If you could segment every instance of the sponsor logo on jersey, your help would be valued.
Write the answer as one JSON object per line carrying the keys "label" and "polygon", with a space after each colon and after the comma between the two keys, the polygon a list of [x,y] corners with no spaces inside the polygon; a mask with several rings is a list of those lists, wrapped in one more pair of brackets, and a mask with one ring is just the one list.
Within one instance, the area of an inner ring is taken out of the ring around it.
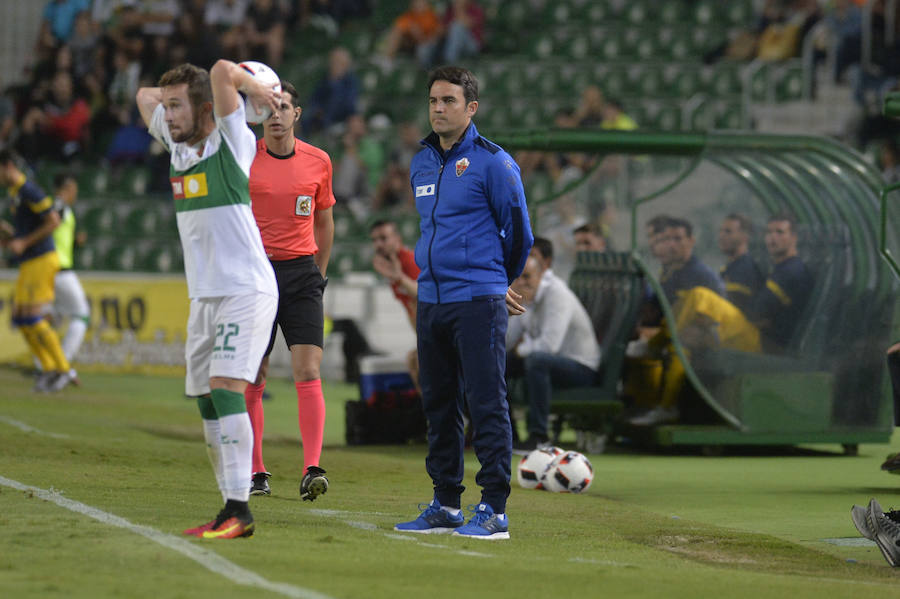
{"label": "sponsor logo on jersey", "polygon": [[306,195],[301,195],[296,197],[295,210],[295,215],[302,216],[310,216],[312,211],[312,196]]}
{"label": "sponsor logo on jersey", "polygon": [[429,185],[422,185],[416,187],[416,197],[430,196],[435,194],[435,184],[431,184]]}
{"label": "sponsor logo on jersey", "polygon": [[457,177],[461,176],[465,172],[468,167],[470,163],[467,157],[463,157],[457,161],[455,165],[456,173]]}
{"label": "sponsor logo on jersey", "polygon": [[207,196],[208,192],[207,182],[205,173],[196,174],[170,178],[174,199],[186,199]]}

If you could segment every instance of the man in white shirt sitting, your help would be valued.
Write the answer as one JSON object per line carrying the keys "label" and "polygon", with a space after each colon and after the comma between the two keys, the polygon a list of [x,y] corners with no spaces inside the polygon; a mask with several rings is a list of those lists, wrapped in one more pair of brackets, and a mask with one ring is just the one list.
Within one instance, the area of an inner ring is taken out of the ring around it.
{"label": "man in white shirt sitting", "polygon": [[595,382],[601,357],[600,350],[590,318],[577,297],[544,263],[532,254],[528,259],[523,272],[511,287],[523,296],[522,303],[529,308],[521,317],[510,320],[507,333],[507,348],[510,356],[522,358],[527,389],[529,407],[527,419],[528,439],[517,445],[516,449],[533,449],[548,442],[548,419],[553,388],[590,386]]}

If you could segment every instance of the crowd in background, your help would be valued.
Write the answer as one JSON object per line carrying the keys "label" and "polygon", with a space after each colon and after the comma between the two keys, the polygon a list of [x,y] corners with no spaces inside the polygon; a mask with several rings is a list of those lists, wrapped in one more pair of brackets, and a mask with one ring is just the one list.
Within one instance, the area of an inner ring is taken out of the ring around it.
{"label": "crowd in background", "polygon": [[[124,164],[150,164],[155,172],[166,161],[139,119],[133,98],[139,86],[152,84],[171,66],[185,61],[209,68],[217,58],[262,60],[277,70],[283,65],[287,40],[317,28],[333,38],[346,27],[365,26],[378,0],[48,0],[24,82],[7,86],[0,95],[0,147],[13,147],[32,167],[44,160],[102,160],[112,169]],[[414,118],[391,124],[361,113],[363,88],[354,63],[365,59],[389,71],[401,55],[425,69],[475,56],[490,48],[487,8],[476,0],[413,0],[377,36],[373,55],[362,58],[334,41],[329,51],[326,71],[317,82],[293,82],[310,88],[302,101],[301,137],[324,141],[335,165],[335,192],[339,202],[361,217],[377,211],[413,212],[414,205],[408,183],[408,164],[425,126]],[[706,63],[724,59],[776,61],[798,55],[804,35],[824,19],[836,47],[833,78],[848,85],[864,116],[858,138],[860,145],[879,144],[880,167],[893,178],[896,128],[880,119],[878,106],[884,92],[896,88],[900,74],[900,36],[887,36],[885,0],[876,0],[872,7],[872,48],[870,61],[861,60],[862,0],[762,0],[752,28],[732,32],[727,41],[704,56]],[[591,84],[555,117],[555,126],[630,129],[637,126],[619,99],[604,97],[603,89]],[[598,165],[596,157],[574,154],[546,156],[524,154],[519,157],[525,178],[536,171],[548,174],[558,190]],[[613,177],[621,166],[608,159],[600,167],[598,176]],[[158,190],[165,190],[165,179],[157,180]]]}

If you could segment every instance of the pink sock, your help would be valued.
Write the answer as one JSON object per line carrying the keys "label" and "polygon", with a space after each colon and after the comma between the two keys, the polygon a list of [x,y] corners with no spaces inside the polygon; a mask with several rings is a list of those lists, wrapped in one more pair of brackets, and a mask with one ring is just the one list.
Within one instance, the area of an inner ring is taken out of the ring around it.
{"label": "pink sock", "polygon": [[244,393],[247,410],[250,420],[253,433],[252,464],[252,469],[253,473],[262,472],[266,472],[262,455],[262,443],[264,427],[264,411],[262,401],[262,397],[265,387],[265,381],[262,384],[258,385],[252,383],[248,384]]}
{"label": "pink sock", "polygon": [[325,403],[320,379],[308,381],[295,382],[298,398],[298,418],[304,456],[304,473],[307,466],[319,466],[322,447],[325,418]]}

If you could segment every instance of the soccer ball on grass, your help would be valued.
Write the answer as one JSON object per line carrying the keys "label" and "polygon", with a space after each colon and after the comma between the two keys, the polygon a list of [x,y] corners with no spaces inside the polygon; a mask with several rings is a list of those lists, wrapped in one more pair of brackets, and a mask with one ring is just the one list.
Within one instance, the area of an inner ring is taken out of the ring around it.
{"label": "soccer ball on grass", "polygon": [[541,478],[542,487],[552,492],[563,493],[582,493],[590,487],[593,477],[593,471],[591,463],[583,454],[573,451],[569,451],[556,456],[547,467]]}
{"label": "soccer ball on grass", "polygon": [[546,447],[533,450],[520,460],[517,471],[518,482],[521,487],[529,489],[537,489],[542,488],[541,483],[541,478],[544,472],[556,456],[565,452],[560,447]]}

